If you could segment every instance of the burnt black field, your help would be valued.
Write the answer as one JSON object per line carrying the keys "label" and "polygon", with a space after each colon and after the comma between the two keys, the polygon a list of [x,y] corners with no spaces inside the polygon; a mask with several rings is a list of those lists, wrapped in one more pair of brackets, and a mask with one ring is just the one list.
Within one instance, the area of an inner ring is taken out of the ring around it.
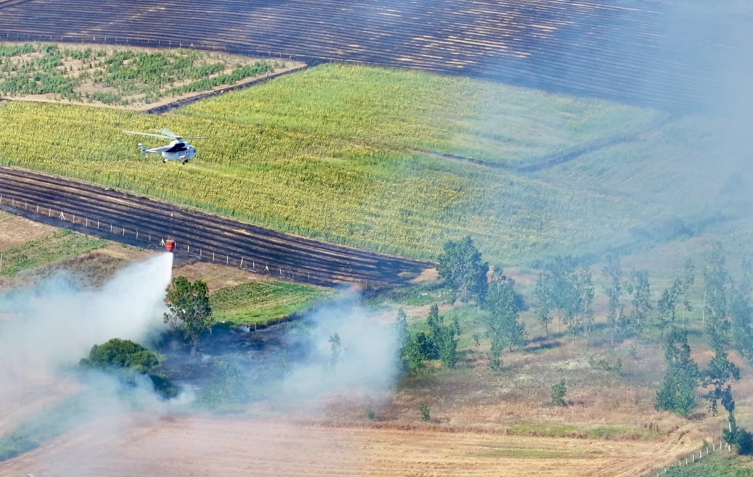
{"label": "burnt black field", "polygon": [[746,6],[725,2],[724,8],[697,2],[618,1],[508,0],[424,0],[401,1],[367,0],[358,2],[286,0],[245,1],[237,0],[102,1],[98,0],[8,0],[0,3],[0,40],[43,40],[135,44],[143,46],[178,46],[222,50],[241,54],[290,57],[310,62],[339,61],[421,69],[434,72],[481,77],[545,90],[603,98],[679,111],[714,106],[732,73],[726,65],[753,62],[753,43],[750,32],[751,14]]}

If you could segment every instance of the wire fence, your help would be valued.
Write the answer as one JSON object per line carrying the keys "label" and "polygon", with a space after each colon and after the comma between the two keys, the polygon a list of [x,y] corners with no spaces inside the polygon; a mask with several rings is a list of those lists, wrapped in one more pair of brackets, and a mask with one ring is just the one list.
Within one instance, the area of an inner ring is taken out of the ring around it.
{"label": "wire fence", "polygon": [[681,458],[669,466],[660,468],[650,475],[658,477],[667,474],[668,470],[675,468],[686,467],[702,460],[711,454],[720,452],[731,453],[732,449],[730,444],[723,442],[720,437],[718,443],[715,440],[710,443],[711,447],[707,445]]}
{"label": "wire fence", "polygon": [[[294,270],[286,266],[281,266],[259,261],[218,249],[209,248],[192,242],[185,238],[178,238],[166,232],[154,233],[123,225],[106,218],[94,218],[80,215],[58,208],[36,204],[11,196],[0,194],[0,206],[12,213],[24,211],[21,215],[35,215],[39,218],[44,218],[44,222],[76,230],[110,240],[153,249],[166,246],[166,240],[171,239],[175,241],[175,252],[201,260],[242,269],[254,273],[297,282],[312,282],[310,271]],[[322,281],[315,277],[314,281]]]}

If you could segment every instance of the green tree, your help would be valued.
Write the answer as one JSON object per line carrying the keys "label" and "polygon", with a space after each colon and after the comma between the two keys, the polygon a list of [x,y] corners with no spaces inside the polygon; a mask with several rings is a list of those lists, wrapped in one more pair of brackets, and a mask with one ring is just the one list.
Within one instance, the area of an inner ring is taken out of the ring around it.
{"label": "green tree", "polygon": [[704,323],[707,327],[707,331],[718,334],[725,333],[728,325],[727,312],[727,289],[730,279],[729,273],[726,269],[726,259],[721,244],[717,242],[713,246],[711,251],[707,257],[707,265],[704,271],[705,286],[704,291]]}
{"label": "green tree", "polygon": [[566,404],[565,397],[567,393],[567,389],[566,384],[564,378],[560,382],[552,386],[552,392],[551,394],[552,404],[558,406],[565,406]]}
{"label": "green tree", "polygon": [[482,262],[481,254],[475,246],[471,238],[467,237],[458,241],[449,241],[444,244],[443,252],[439,257],[437,269],[441,278],[459,292],[461,301],[468,302],[474,299],[480,304],[485,299],[487,291],[487,275],[489,267],[487,262]]}
{"label": "green tree", "polygon": [[535,312],[537,319],[545,329],[546,336],[549,337],[549,330],[548,328],[553,319],[551,312],[553,307],[551,300],[552,293],[551,286],[551,281],[545,271],[542,271],[538,273],[536,285],[533,293],[535,302]]}
{"label": "green tree", "polygon": [[491,340],[490,365],[491,369],[499,369],[501,362],[501,356],[505,347],[521,347],[525,345],[526,335],[525,326],[519,320],[519,316],[522,306],[522,298],[514,290],[515,282],[511,279],[496,277],[490,284],[485,306],[487,313],[484,319],[487,330],[487,335]]}
{"label": "green tree", "polygon": [[576,298],[572,305],[571,316],[569,326],[570,331],[574,336],[578,331],[582,331],[585,337],[585,346],[587,350],[590,342],[590,336],[595,317],[593,309],[593,302],[595,294],[591,273],[589,269],[584,267],[578,270],[575,276],[574,286],[576,293]]}
{"label": "green tree", "polygon": [[660,335],[663,336],[666,329],[670,326],[674,326],[676,319],[676,315],[677,303],[680,296],[682,282],[678,279],[676,279],[670,288],[665,288],[657,302],[657,313],[655,322],[660,331]]}
{"label": "green tree", "polygon": [[191,353],[195,354],[199,339],[206,332],[211,331],[212,319],[207,287],[205,282],[198,280],[192,283],[186,278],[181,276],[173,279],[167,294],[167,300],[168,312],[163,315],[163,321],[169,326],[172,331],[182,333],[185,340],[190,341],[192,346]]}
{"label": "green tree", "polygon": [[676,278],[670,287],[663,290],[661,297],[657,300],[655,323],[659,329],[661,337],[669,326],[674,326],[677,321],[677,309],[680,304],[683,314],[683,326],[687,328],[687,322],[686,313],[692,311],[693,308],[690,302],[689,290],[694,282],[694,267],[691,260],[685,262],[685,268],[683,273],[680,277]]}
{"label": "green tree", "polygon": [[657,393],[656,408],[676,413],[685,417],[689,417],[696,405],[695,389],[698,385],[699,373],[698,367],[691,357],[691,350],[687,341],[687,331],[674,328],[668,333],[665,345],[665,359],[667,363],[667,369],[662,387]]}
{"label": "green tree", "polygon": [[709,403],[709,408],[712,413],[716,414],[718,410],[718,403],[720,400],[724,406],[725,399],[731,399],[731,388],[729,380],[740,380],[740,369],[733,363],[729,360],[727,351],[722,348],[716,348],[712,347],[715,353],[708,366],[703,372],[701,376],[701,385],[705,388],[710,388],[703,396]]}
{"label": "green tree", "polygon": [[537,314],[540,321],[548,326],[549,322],[553,321],[549,314],[556,313],[558,320],[557,325],[563,323],[569,328],[578,311],[581,297],[577,287],[578,281],[575,261],[569,256],[557,256],[554,261],[546,265],[539,275],[534,293],[537,300]]}
{"label": "green tree", "polygon": [[695,280],[695,267],[691,259],[687,259],[685,263],[685,267],[683,275],[681,279],[682,283],[681,288],[682,303],[683,321],[684,326],[687,327],[687,313],[691,312],[693,308],[690,302],[690,289]]}
{"label": "green tree", "polygon": [[608,298],[608,311],[607,320],[611,327],[611,336],[610,340],[611,346],[614,346],[615,338],[622,332],[626,322],[626,318],[624,314],[624,307],[621,303],[621,298],[623,291],[623,272],[619,257],[616,253],[612,252],[607,255],[607,260],[606,264],[603,268],[603,274],[607,280],[607,285],[605,288],[605,292]]}
{"label": "green tree", "polygon": [[731,338],[730,333],[732,325],[730,321],[728,287],[733,287],[731,278],[726,268],[726,261],[721,244],[715,243],[707,257],[707,265],[704,271],[705,286],[704,297],[704,319],[706,326],[706,333],[710,349],[715,353],[707,368],[702,374],[701,385],[708,390],[703,396],[709,403],[709,409],[715,414],[718,409],[718,401],[724,402],[727,396],[731,396],[730,380],[740,380],[740,369],[729,360],[728,353]]}
{"label": "green tree", "polygon": [[212,377],[206,382],[199,395],[199,401],[204,407],[215,410],[233,408],[248,401],[250,397],[242,376],[238,368],[226,361],[215,357],[213,361]]}
{"label": "green tree", "polygon": [[411,368],[407,354],[408,354],[408,350],[411,340],[411,336],[408,327],[408,323],[407,316],[403,309],[399,309],[396,319],[395,329],[397,344],[397,356],[400,367],[404,371]]}
{"label": "green tree", "polygon": [[430,309],[429,315],[427,319],[427,323],[431,330],[431,337],[435,345],[439,358],[445,367],[453,368],[457,361],[457,338],[460,333],[459,324],[457,320],[453,320],[449,323],[445,323],[445,319],[438,311],[438,307],[435,303]]}
{"label": "green tree", "polygon": [[425,361],[432,359],[439,359],[439,355],[435,344],[430,336],[423,332],[418,332],[411,339],[405,349],[404,358],[411,371],[416,372],[422,368]]}
{"label": "green tree", "polygon": [[328,369],[333,370],[335,369],[339,361],[342,350],[341,338],[340,338],[338,333],[334,333],[336,334],[330,336],[328,340],[330,344],[330,356],[328,362]]}
{"label": "green tree", "polygon": [[631,296],[631,302],[632,308],[629,315],[628,326],[635,335],[640,335],[648,319],[649,313],[652,309],[650,300],[651,295],[648,270],[632,270],[631,278],[626,288],[627,293]]}
{"label": "green tree", "polygon": [[729,313],[731,321],[732,333],[732,346],[743,356],[750,362],[753,363],[753,329],[751,329],[751,320],[753,317],[753,308],[750,303],[751,286],[753,275],[753,263],[747,260],[743,260],[742,267],[742,277],[739,282],[731,285],[730,294]]}

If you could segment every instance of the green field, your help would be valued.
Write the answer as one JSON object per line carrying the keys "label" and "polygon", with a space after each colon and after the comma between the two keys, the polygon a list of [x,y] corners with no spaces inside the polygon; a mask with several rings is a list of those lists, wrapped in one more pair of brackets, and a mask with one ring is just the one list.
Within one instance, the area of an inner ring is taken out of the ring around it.
{"label": "green field", "polygon": [[108,241],[91,237],[65,229],[61,229],[47,237],[7,250],[2,253],[2,261],[0,271],[1,276],[13,276],[23,271],[39,267],[50,263],[77,256],[105,246]]}
{"label": "green field", "polygon": [[753,476],[753,462],[750,457],[738,456],[713,455],[699,462],[686,466],[668,468],[666,473],[660,473],[669,477],[748,477]]}
{"label": "green field", "polygon": [[592,99],[577,98],[465,78],[439,76],[420,72],[335,65],[325,65],[282,78],[259,87],[186,107],[179,113],[207,119],[217,118],[218,111],[224,111],[222,118],[238,123],[275,126],[344,138],[353,143],[371,145],[385,144],[425,149],[464,156],[499,164],[514,166],[530,163],[541,157],[594,140],[614,137],[641,129],[664,116],[661,112]]}
{"label": "green field", "polygon": [[322,299],[331,295],[330,291],[322,288],[272,280],[261,280],[247,283],[233,287],[220,289],[211,294],[210,301],[215,321],[235,325],[244,325],[265,324],[309,309]]}
{"label": "green field", "polygon": [[[674,168],[689,148],[699,158],[711,140],[702,138],[700,147],[686,140],[704,132],[699,121],[675,120],[637,141],[614,145],[548,171],[527,174],[421,153],[419,147],[495,162],[530,164],[552,154],[594,141],[604,141],[654,124],[664,113],[591,99],[578,99],[487,82],[408,71],[334,65],[323,65],[252,88],[195,104],[161,117],[100,108],[7,102],[0,104],[0,163],[66,175],[202,208],[271,228],[371,250],[435,259],[445,241],[472,234],[489,260],[506,264],[527,262],[561,253],[601,253],[605,248],[630,246],[645,239],[644,228],[658,240],[672,237],[661,232],[667,220],[708,217],[708,200],[691,187],[703,170],[671,189],[673,202],[659,205],[667,189],[647,190],[657,178],[644,172],[637,159],[659,171],[658,181],[670,181],[665,172]],[[200,155],[186,167],[139,155],[132,138],[119,131],[165,127],[186,135],[209,135],[209,139],[195,141]],[[636,168],[635,181],[622,179],[622,172]]]}
{"label": "green field", "polygon": [[10,96],[29,95],[47,95],[57,99],[125,106],[135,103],[146,104],[157,102],[160,98],[208,90],[217,86],[235,83],[245,78],[273,71],[274,65],[268,62],[244,63],[230,63],[229,57],[190,50],[176,50],[161,52],[150,52],[126,48],[105,48],[61,47],[56,44],[25,43],[21,44],[0,44],[0,95]]}

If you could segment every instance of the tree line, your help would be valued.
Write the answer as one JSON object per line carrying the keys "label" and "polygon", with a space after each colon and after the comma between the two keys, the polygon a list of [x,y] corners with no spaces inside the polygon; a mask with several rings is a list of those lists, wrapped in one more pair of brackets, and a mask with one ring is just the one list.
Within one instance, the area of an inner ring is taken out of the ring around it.
{"label": "tree line", "polygon": [[[738,447],[741,453],[753,453],[753,435],[737,425],[731,384],[740,379],[740,369],[728,357],[732,350],[753,364],[753,308],[749,300],[753,287],[753,262],[743,260],[739,277],[733,277],[727,268],[725,254],[720,244],[715,244],[704,260],[702,296],[693,296],[697,268],[689,259],[677,277],[653,299],[648,270],[625,270],[617,253],[608,253],[602,270],[603,292],[607,300],[607,338],[612,346],[629,337],[663,343],[667,368],[662,387],[657,391],[656,407],[690,418],[700,398],[706,402],[711,413],[716,414],[721,406],[727,413],[728,422],[725,439]],[[486,337],[490,342],[489,367],[500,370],[505,350],[526,347],[528,334],[519,314],[528,307],[515,288],[515,281],[496,270],[492,272],[470,237],[461,240],[447,242],[439,259],[438,269],[440,277],[451,290],[449,302],[475,303],[481,310]],[[549,338],[553,324],[556,333],[565,332],[573,339],[582,338],[586,351],[592,343],[595,318],[593,304],[597,292],[590,267],[581,265],[571,256],[559,256],[541,268],[537,276],[532,305],[536,318]],[[431,307],[428,319],[429,332],[408,332],[407,316],[401,310],[398,315],[399,357],[405,370],[419,371],[427,360],[438,359],[447,367],[453,368],[457,361],[457,341],[461,331],[458,321],[443,318],[436,304]],[[699,321],[713,358],[702,370],[692,359],[687,336],[692,317]],[[693,309],[700,303],[700,310]]]}

